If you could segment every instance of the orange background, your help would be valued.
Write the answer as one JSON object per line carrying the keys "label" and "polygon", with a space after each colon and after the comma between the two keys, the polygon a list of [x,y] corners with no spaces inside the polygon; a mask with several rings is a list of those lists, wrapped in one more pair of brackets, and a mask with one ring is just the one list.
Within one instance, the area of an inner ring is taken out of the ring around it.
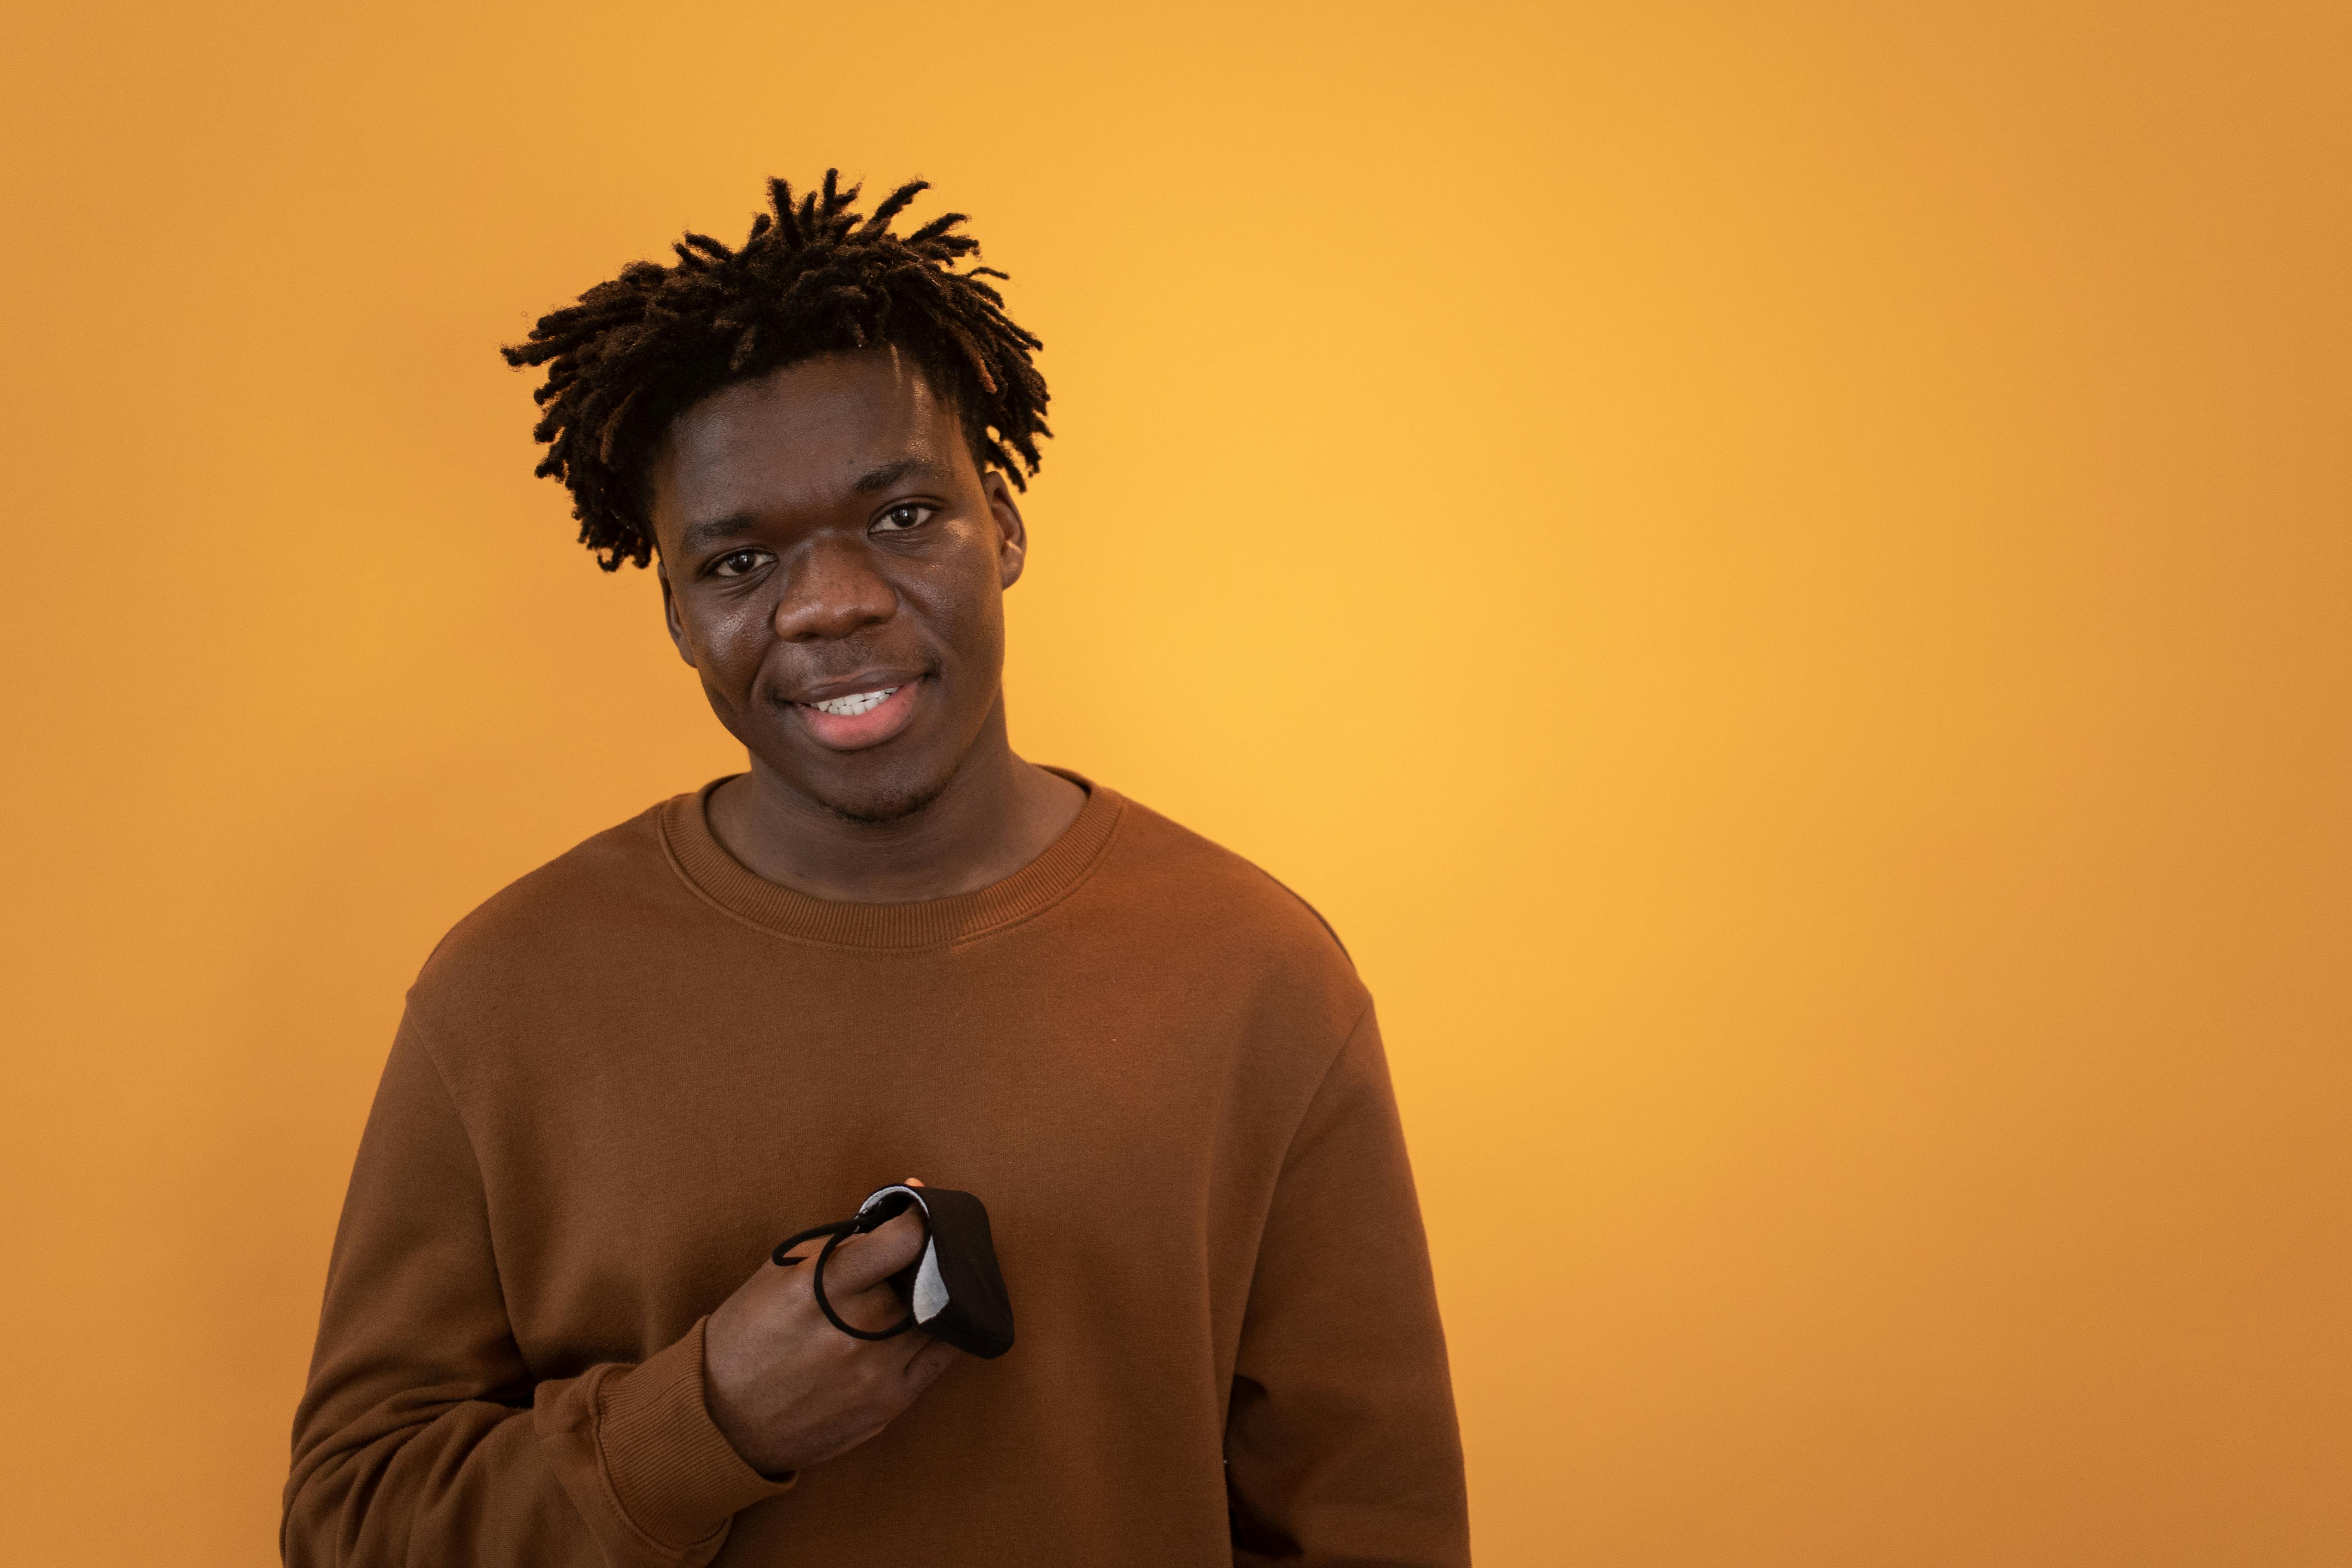
{"label": "orange background", "polygon": [[2347,985],[2347,501],[2352,501],[2352,23],[2339,5],[1412,5],[19,6],[4,61],[8,888],[0,1149],[11,1415],[0,1425],[0,1541],[19,1563],[234,1564],[269,1560],[287,1437],[345,1172],[405,984],[439,932],[489,891],[596,829],[737,764],[659,630],[651,581],[598,574],[532,461],[528,384],[495,358],[534,315],[689,226],[739,237],[767,174],[932,177],[1005,268],[1056,395],[1010,677],[1016,745],[1099,776],[1261,861],[1331,916],[1381,996],[1454,1345],[1481,1558],[1486,1564],[2311,1564],[2352,1562],[2352,985]]}

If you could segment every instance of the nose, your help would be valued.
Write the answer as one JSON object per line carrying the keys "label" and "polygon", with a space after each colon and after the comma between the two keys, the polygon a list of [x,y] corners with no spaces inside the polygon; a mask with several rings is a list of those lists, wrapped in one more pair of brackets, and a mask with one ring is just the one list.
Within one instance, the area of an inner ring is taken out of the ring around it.
{"label": "nose", "polygon": [[889,619],[897,609],[897,595],[893,586],[876,572],[864,551],[847,542],[820,538],[810,542],[801,559],[793,563],[774,615],[775,634],[783,641],[823,641],[845,638],[863,628]]}

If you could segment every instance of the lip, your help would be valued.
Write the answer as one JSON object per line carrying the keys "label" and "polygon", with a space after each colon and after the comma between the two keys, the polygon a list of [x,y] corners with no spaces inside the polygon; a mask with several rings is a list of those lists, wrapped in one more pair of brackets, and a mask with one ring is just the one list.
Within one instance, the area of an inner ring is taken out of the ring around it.
{"label": "lip", "polygon": [[785,694],[786,700],[799,705],[831,700],[864,692],[912,684],[923,678],[924,671],[919,668],[898,667],[865,667],[841,678],[793,687]]}
{"label": "lip", "polygon": [[[818,744],[834,751],[855,751],[877,746],[896,737],[912,721],[930,684],[929,677],[877,672],[809,686],[794,696],[788,705],[805,731]],[[892,687],[898,688],[891,696],[869,711],[851,717],[826,713],[814,708],[813,703]]]}

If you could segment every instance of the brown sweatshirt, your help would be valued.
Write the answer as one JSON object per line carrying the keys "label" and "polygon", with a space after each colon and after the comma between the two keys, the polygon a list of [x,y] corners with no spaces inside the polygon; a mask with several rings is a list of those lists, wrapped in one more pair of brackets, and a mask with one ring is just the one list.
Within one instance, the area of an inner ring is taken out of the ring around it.
{"label": "brown sweatshirt", "polygon": [[[297,1417],[282,1543],[289,1564],[1457,1564],[1468,1562],[1464,1484],[1446,1362],[1415,1199],[1369,995],[1314,912],[1248,863],[1097,785],[1070,829],[1024,871],[976,893],[908,905],[829,903],[764,882],[710,836],[700,794],[680,796],[589,841],[493,898],[446,938],[414,986],[362,1141],[333,1251],[310,1382]],[[849,1215],[866,1193],[910,1174],[983,1198],[1018,1325],[1015,1348],[993,1362],[962,1358],[876,1439],[781,1484],[749,1468],[706,1413],[701,1355],[705,1320],[788,1233]]]}

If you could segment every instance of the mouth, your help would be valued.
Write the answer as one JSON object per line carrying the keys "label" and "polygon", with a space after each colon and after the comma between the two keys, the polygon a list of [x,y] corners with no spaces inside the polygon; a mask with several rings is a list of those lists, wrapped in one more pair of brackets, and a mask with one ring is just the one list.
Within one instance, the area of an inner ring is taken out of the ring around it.
{"label": "mouth", "polygon": [[914,716],[928,678],[917,677],[851,690],[835,690],[824,697],[789,703],[806,731],[820,744],[835,751],[859,750],[883,743],[902,731]]}

